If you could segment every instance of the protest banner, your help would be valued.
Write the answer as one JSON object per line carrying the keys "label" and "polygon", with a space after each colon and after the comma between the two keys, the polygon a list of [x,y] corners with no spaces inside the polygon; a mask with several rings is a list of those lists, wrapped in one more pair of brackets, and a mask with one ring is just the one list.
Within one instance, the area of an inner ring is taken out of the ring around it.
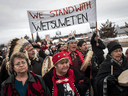
{"label": "protest banner", "polygon": [[29,10],[27,11],[28,15],[29,22],[30,28],[32,34],[36,32],[49,30],[54,29],[66,27],[71,26],[78,24],[81,24],[89,22],[89,23],[94,22],[98,21],[97,20],[96,11],[96,0],[91,0],[84,2],[77,5],[70,6],[68,7],[55,10],[50,10],[46,11],[42,10],[33,11]]}

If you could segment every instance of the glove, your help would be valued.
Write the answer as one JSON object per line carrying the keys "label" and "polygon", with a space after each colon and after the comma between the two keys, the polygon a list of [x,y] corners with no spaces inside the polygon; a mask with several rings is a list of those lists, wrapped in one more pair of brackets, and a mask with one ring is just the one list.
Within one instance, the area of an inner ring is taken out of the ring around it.
{"label": "glove", "polygon": [[117,88],[122,92],[123,92],[123,88],[118,85],[118,80],[113,76],[115,75],[109,75],[107,79],[107,84],[109,85],[113,85],[117,87],[115,88]]}
{"label": "glove", "polygon": [[107,83],[110,85],[116,84],[117,80],[114,76],[115,75],[109,75],[107,79]]}

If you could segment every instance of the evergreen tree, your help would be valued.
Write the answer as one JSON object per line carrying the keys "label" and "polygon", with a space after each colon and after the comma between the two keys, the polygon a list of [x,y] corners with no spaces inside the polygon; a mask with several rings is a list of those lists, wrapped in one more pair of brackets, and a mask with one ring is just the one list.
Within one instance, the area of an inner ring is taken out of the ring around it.
{"label": "evergreen tree", "polygon": [[116,37],[118,32],[115,28],[115,24],[113,24],[110,20],[110,23],[108,19],[106,22],[107,23],[102,24],[104,23],[100,24],[102,25],[100,29],[101,30],[97,30],[99,31],[100,38],[105,39],[105,38],[109,38]]}
{"label": "evergreen tree", "polygon": [[[128,28],[128,23],[126,21],[125,23],[125,27]],[[124,30],[126,34],[127,35],[128,35],[128,31]]]}

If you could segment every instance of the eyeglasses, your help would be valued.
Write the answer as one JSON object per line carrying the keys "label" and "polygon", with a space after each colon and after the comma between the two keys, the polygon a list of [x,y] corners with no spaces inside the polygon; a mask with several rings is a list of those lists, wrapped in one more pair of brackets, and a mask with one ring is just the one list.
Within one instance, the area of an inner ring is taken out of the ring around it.
{"label": "eyeglasses", "polygon": [[14,65],[14,66],[18,66],[18,68],[21,64],[24,65],[26,64],[26,61],[22,61],[20,62],[22,63],[18,62],[15,64]]}
{"label": "eyeglasses", "polygon": [[122,52],[122,50],[115,50],[112,52],[119,53],[117,52]]}

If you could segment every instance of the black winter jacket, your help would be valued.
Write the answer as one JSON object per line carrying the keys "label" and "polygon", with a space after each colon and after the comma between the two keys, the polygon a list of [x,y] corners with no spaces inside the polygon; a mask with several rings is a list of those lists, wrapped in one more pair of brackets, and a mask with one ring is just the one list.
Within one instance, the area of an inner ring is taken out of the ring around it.
{"label": "black winter jacket", "polygon": [[[38,75],[33,74],[35,73],[28,72],[28,77],[27,84],[26,95],[24,96],[51,96],[50,92],[48,88],[45,84],[42,77]],[[15,87],[15,78],[13,74],[11,75],[10,76],[10,77],[2,83],[1,88],[1,96],[20,96],[18,92]]]}
{"label": "black winter jacket", "polygon": [[105,46],[103,42],[101,41],[103,40],[98,39],[99,46],[96,46],[96,41],[93,39],[96,37],[96,33],[94,33],[91,39],[91,41],[92,49],[94,53],[98,58],[98,55],[103,55],[104,54],[103,49],[105,49]]}
{"label": "black winter jacket", "polygon": [[[122,64],[121,66],[117,64],[118,63],[114,61],[108,53],[106,59],[106,60],[102,62],[102,63],[97,76],[97,84],[98,96],[103,96],[103,82],[106,77],[111,74],[111,65],[113,65],[113,73],[114,77],[118,80],[118,77],[123,71],[128,69],[128,61],[124,55],[122,56],[123,60]],[[128,87],[126,87],[120,86],[118,82],[115,83],[117,84],[113,84],[111,85],[107,84],[107,92],[108,96],[128,96]],[[118,86],[124,90],[122,91],[120,91],[118,87],[116,86]]]}
{"label": "black winter jacket", "polygon": [[[72,67],[69,68],[72,69],[74,73],[75,78],[75,82],[74,83],[75,87],[78,91],[78,94],[80,94],[80,96],[84,96],[85,94],[85,93],[89,87],[89,79],[82,75],[82,74]],[[45,74],[43,78],[51,93],[52,95],[53,91],[53,81],[52,83],[53,72],[52,72],[54,68],[54,66],[49,72]],[[57,86],[58,90],[58,92],[57,96],[64,96],[64,89],[62,84],[58,84]],[[64,76],[68,77],[68,74],[67,74]],[[84,80],[84,82],[79,82],[82,80]]]}
{"label": "black winter jacket", "polygon": [[31,66],[32,64],[31,68],[32,67],[31,69],[33,73],[40,75],[42,75],[42,71],[41,73],[42,69],[42,67],[44,59],[40,57],[37,58],[33,59],[35,60],[31,60]]}

